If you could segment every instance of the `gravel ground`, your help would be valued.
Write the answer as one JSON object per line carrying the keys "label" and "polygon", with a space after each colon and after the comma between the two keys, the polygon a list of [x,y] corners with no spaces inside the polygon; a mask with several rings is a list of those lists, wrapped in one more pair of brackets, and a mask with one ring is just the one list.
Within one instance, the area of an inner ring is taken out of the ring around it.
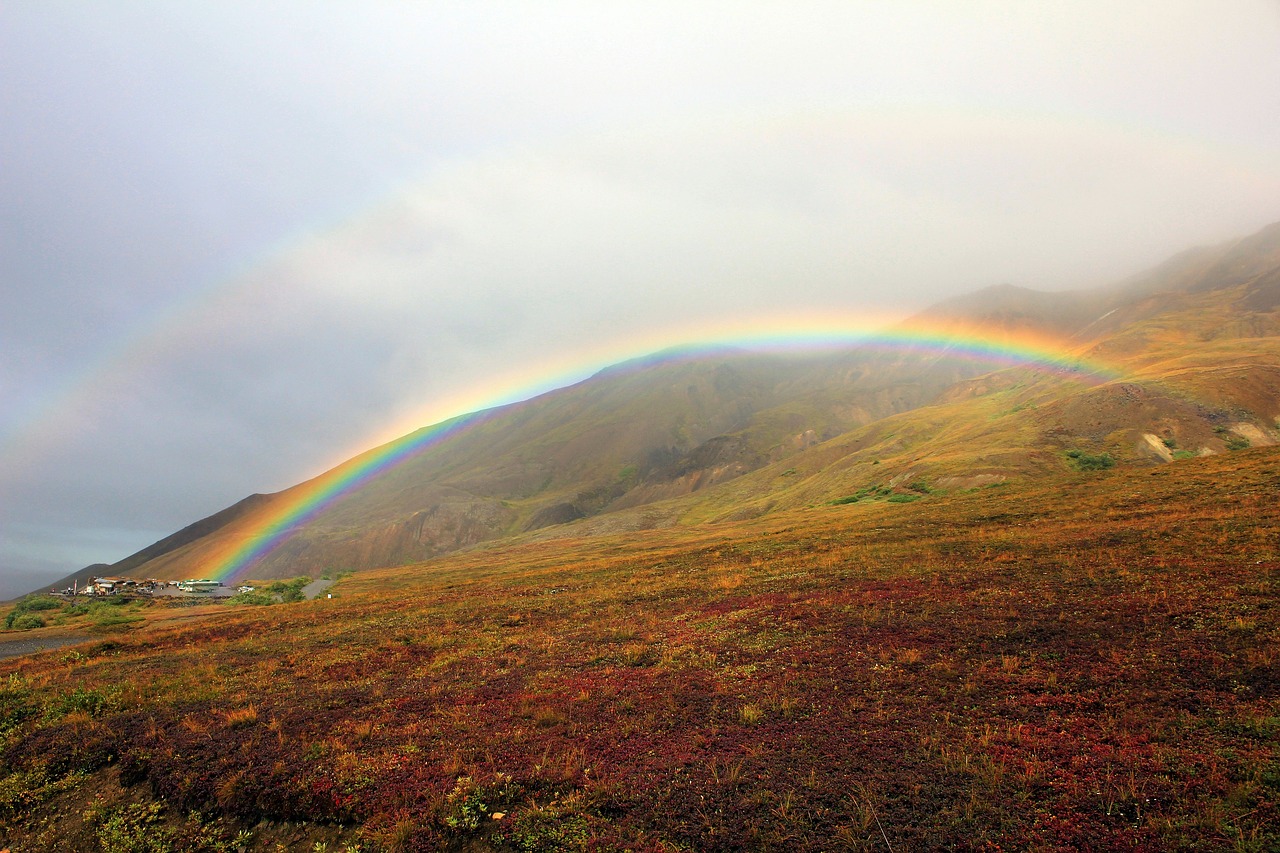
{"label": "gravel ground", "polygon": [[87,637],[55,637],[33,638],[0,641],[0,659],[25,655],[86,641]]}
{"label": "gravel ground", "polygon": [[333,585],[334,581],[330,580],[322,579],[313,581],[302,588],[302,593],[306,599],[312,599],[316,597]]}

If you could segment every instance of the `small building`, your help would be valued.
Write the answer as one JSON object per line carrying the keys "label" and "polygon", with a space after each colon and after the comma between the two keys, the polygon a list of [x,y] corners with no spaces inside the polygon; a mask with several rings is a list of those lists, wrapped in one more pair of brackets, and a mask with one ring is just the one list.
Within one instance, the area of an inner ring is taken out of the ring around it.
{"label": "small building", "polygon": [[96,595],[112,595],[121,591],[128,586],[132,586],[134,582],[130,579],[122,577],[104,577],[91,578],[89,590]]}
{"label": "small building", "polygon": [[180,590],[190,593],[205,593],[212,592],[222,586],[221,582],[209,579],[200,579],[198,580],[190,580],[180,581],[177,585]]}

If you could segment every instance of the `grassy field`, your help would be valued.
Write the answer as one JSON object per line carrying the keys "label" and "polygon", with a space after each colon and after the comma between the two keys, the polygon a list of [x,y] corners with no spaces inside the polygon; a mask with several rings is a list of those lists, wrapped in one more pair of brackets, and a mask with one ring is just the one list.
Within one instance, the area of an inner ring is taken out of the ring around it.
{"label": "grassy field", "polygon": [[811,508],[760,520],[479,550],[413,566],[356,574],[333,587],[334,598],[265,607],[211,607],[185,622],[159,620],[145,610],[106,639],[0,663],[0,838],[15,849],[68,850],[898,850],[1267,850],[1280,848],[1280,451],[1262,448],[1150,468],[1064,474],[1050,483]]}

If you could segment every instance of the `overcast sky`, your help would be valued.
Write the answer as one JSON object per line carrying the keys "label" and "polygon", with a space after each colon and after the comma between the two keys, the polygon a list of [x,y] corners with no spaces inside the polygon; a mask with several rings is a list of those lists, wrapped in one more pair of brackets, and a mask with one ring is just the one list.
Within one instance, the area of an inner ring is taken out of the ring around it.
{"label": "overcast sky", "polygon": [[1085,2],[579,3],[169,2],[0,0],[0,599],[96,561],[112,562],[250,493],[283,489],[398,431],[564,380],[657,345],[791,314],[899,317],[941,298],[1003,281],[1050,290],[1118,280],[1187,247],[1245,235],[1280,217],[1280,5],[1276,2]]}

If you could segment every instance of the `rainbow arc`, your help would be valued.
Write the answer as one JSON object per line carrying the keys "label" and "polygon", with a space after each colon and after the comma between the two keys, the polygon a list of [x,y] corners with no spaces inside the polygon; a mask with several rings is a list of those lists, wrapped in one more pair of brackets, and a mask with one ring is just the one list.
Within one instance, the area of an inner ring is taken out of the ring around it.
{"label": "rainbow arc", "polygon": [[[989,334],[952,325],[911,324],[873,331],[849,331],[817,325],[725,336],[674,351],[670,358],[688,359],[711,354],[729,347],[761,351],[804,351],[838,347],[880,352],[922,352],[1006,367],[1027,367],[1090,384],[1101,384],[1121,377],[1121,373],[1112,367],[1082,358],[1074,348],[1040,335]],[[225,582],[247,576],[261,561],[293,536],[297,531],[346,496],[445,441],[493,418],[503,404],[523,399],[518,389],[506,388],[492,396],[492,406],[478,406],[476,410],[406,434],[352,458],[279,496],[268,511],[245,524],[232,544],[222,547],[218,555],[207,561],[203,575]],[[530,385],[543,391],[559,386],[544,376]],[[580,366],[565,373],[579,378],[592,372]],[[655,359],[640,359],[640,363],[653,364]]]}

